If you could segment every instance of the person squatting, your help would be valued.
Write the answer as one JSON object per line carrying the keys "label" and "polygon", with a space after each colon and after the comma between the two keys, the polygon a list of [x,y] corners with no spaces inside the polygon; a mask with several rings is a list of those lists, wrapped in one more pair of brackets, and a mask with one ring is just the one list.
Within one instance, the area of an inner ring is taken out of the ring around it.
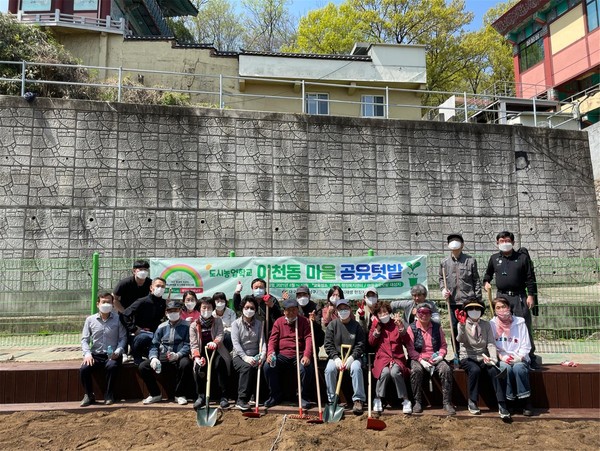
{"label": "person squatting", "polygon": [[[185,406],[191,399],[195,410],[217,401],[222,409],[229,408],[229,381],[237,380],[237,395],[234,407],[247,412],[257,403],[254,389],[257,377],[264,378],[268,392],[263,407],[270,408],[293,396],[296,390],[294,373],[299,372],[296,398],[305,410],[315,404],[315,366],[319,355],[326,356],[322,378],[325,382],[327,404],[339,402],[338,378],[347,372],[352,390],[350,408],[355,415],[362,415],[366,402],[365,377],[373,377],[375,381],[372,406],[373,416],[377,417],[397,399],[403,414],[421,413],[426,406],[427,383],[431,392],[434,377],[440,380],[443,408],[448,416],[457,414],[452,402],[453,364],[447,360],[448,342],[440,323],[440,315],[435,303],[427,299],[427,289],[419,283],[411,288],[411,300],[390,301],[379,299],[376,287],[365,288],[362,299],[349,302],[340,286],[332,286],[323,304],[313,300],[308,286],[299,286],[294,295],[284,291],[280,300],[267,291],[267,282],[259,278],[253,279],[246,294],[239,281],[232,296],[233,309],[227,307],[227,295],[221,292],[198,298],[194,291],[183,292],[180,300],[165,299],[166,281],[161,278],[149,279],[149,262],[141,260],[134,262],[131,276],[118,282],[113,292],[102,292],[97,299],[98,313],[85,318],[81,341],[83,357],[80,375],[85,394],[80,406],[84,407],[96,403],[91,372],[103,368],[105,377],[104,404],[113,405],[116,375],[124,361],[132,361],[150,394],[142,402],[150,405],[164,400],[157,380],[169,376],[174,386],[174,402]],[[495,275],[499,285],[497,296],[493,300],[490,322],[481,318],[487,307],[482,301],[481,284],[475,259],[463,253],[464,239],[459,233],[447,236],[450,256],[440,263],[440,286],[451,313],[454,352],[467,377],[468,412],[478,416],[479,380],[485,374],[491,382],[500,418],[506,422],[515,413],[532,416],[529,370],[534,358],[530,327],[531,296],[535,295],[535,277],[529,256],[513,250],[514,236],[509,232],[501,232],[497,237],[500,253],[492,255],[484,279],[486,291],[491,289],[490,282]],[[209,400],[206,395],[208,364],[215,384]]]}

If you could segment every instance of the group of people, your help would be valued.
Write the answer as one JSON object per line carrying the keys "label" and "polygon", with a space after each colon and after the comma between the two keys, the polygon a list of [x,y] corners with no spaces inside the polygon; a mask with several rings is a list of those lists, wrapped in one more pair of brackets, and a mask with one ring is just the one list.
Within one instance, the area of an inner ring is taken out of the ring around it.
{"label": "group of people", "polygon": [[[233,309],[229,309],[224,292],[200,298],[192,291],[185,292],[180,300],[164,299],[166,282],[163,278],[149,279],[149,264],[145,261],[135,261],[132,276],[119,282],[112,293],[106,292],[98,296],[98,313],[85,319],[82,337],[83,362],[80,373],[85,392],[81,407],[95,403],[90,374],[96,368],[104,368],[106,376],[105,405],[114,403],[113,386],[116,372],[126,353],[132,358],[149,392],[143,403],[150,404],[163,400],[156,376],[166,365],[174,368],[175,402],[186,405],[189,385],[193,376],[197,396],[193,406],[198,409],[206,405],[206,381],[209,370],[216,380],[221,408],[228,408],[227,381],[234,370],[238,380],[237,408],[246,412],[255,401],[254,386],[263,371],[270,393],[263,405],[268,408],[281,403],[292,379],[289,371],[299,372],[298,397],[304,410],[310,407],[314,386],[316,349],[323,348],[327,358],[324,374],[328,403],[338,402],[340,376],[347,371],[352,383],[352,412],[361,415],[366,401],[364,369],[368,368],[376,382],[372,407],[374,416],[380,415],[391,399],[386,388],[392,381],[405,414],[421,413],[425,404],[423,385],[435,375],[440,379],[444,409],[450,416],[456,413],[452,401],[453,367],[446,359],[448,347],[437,306],[427,299],[427,289],[422,285],[412,286],[410,300],[387,301],[379,299],[376,287],[366,288],[354,311],[340,286],[331,286],[323,307],[313,300],[308,286],[297,287],[294,297],[285,291],[280,301],[268,292],[266,281],[259,278],[252,280],[249,294],[242,297],[243,285],[238,282],[233,297]],[[491,256],[484,279],[484,290],[491,290],[490,283],[495,276],[498,292],[493,302],[492,321],[481,319],[486,309],[475,259],[462,252],[464,241],[461,235],[453,234],[446,237],[451,254],[440,264],[440,285],[452,316],[454,351],[467,375],[470,413],[479,415],[478,394],[480,374],[489,374],[496,395],[500,418],[510,419],[508,400],[526,415],[531,415],[529,372],[533,354],[529,311],[533,306],[536,286],[532,263],[527,252],[513,250],[514,236],[509,232],[501,232],[497,238],[499,252]]]}

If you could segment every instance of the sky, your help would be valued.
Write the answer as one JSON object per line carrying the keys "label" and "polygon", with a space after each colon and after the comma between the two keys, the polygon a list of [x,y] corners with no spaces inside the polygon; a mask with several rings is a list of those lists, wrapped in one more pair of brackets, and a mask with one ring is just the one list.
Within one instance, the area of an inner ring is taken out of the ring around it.
{"label": "sky", "polygon": [[[483,15],[492,7],[499,3],[504,2],[501,0],[466,0],[466,10],[474,13],[475,17],[469,29],[471,31],[481,28]],[[291,5],[290,9],[293,14],[299,16],[305,15],[310,10],[321,8],[331,1],[337,4],[341,3],[341,0],[291,0]],[[8,0],[0,0],[0,11],[4,12],[7,11],[8,5]]]}

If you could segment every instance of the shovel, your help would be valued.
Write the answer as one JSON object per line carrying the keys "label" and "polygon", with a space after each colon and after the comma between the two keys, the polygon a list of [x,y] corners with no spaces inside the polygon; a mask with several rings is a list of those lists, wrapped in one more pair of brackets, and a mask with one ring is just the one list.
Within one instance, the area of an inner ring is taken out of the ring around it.
{"label": "shovel", "polygon": [[372,393],[372,385],[371,362],[371,354],[368,354],[368,369],[369,373],[368,390],[368,410],[367,429],[371,429],[379,431],[385,429],[386,425],[384,421],[374,418],[373,419],[371,415]]}
{"label": "shovel", "polygon": [[298,324],[299,320],[296,320],[295,325],[295,335],[296,357],[297,383],[298,400],[299,406],[298,405],[299,411],[298,415],[289,415],[289,418],[305,420],[311,419],[311,417],[304,414],[302,406],[302,393],[301,378],[300,369],[301,361],[299,349]]}
{"label": "shovel", "polygon": [[[454,334],[454,329],[452,326],[452,314],[449,300],[447,300],[448,320],[449,318],[450,330],[451,340],[454,356],[453,363],[455,367],[459,367],[459,359],[457,353],[456,338]],[[445,268],[442,268],[444,287],[447,291],[447,286]]]}
{"label": "shovel", "polygon": [[[257,382],[256,384],[255,407],[254,411],[250,412],[244,412],[243,415],[244,417],[253,418],[259,418],[262,416],[259,412],[259,397],[260,389],[261,369],[262,365],[260,363],[257,368]],[[261,329],[261,336],[259,344],[259,353],[263,352],[262,351],[263,345],[263,338],[264,330]]]}
{"label": "shovel", "polygon": [[507,376],[507,367],[501,368],[496,364],[493,364],[493,365],[499,372],[495,377],[500,380],[505,380]]}
{"label": "shovel", "polygon": [[[341,388],[341,384],[344,371],[340,370],[339,372],[334,399],[332,404],[327,406],[324,412],[323,418],[325,422],[339,422],[343,416],[344,412],[344,408],[338,405],[339,393]],[[345,365],[348,357],[349,357],[351,349],[351,345],[341,344],[341,353],[342,365]]]}
{"label": "shovel", "polygon": [[320,385],[318,368],[317,361],[318,363],[318,358],[314,336],[314,330],[313,321],[309,319],[310,323],[312,341],[313,359],[315,371],[315,375],[317,394],[318,407],[319,417],[308,420],[308,423],[315,424],[323,424],[323,414],[321,400]]}
{"label": "shovel", "polygon": [[218,413],[218,409],[209,407],[210,397],[211,376],[212,368],[212,360],[216,351],[211,351],[209,356],[209,351],[208,347],[205,347],[205,352],[207,360],[207,370],[206,393],[206,405],[205,409],[198,409],[197,414],[197,422],[198,426],[203,426],[212,427],[216,424]]}

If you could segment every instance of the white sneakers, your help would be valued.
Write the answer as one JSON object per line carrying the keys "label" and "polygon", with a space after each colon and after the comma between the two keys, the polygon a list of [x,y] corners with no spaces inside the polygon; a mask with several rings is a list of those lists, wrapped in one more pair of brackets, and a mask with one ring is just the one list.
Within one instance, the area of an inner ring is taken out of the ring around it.
{"label": "white sneakers", "polygon": [[407,399],[405,399],[402,404],[403,408],[403,413],[408,415],[411,414],[412,414],[412,408],[411,401]]}
{"label": "white sneakers", "polygon": [[143,404],[151,404],[156,403],[162,401],[162,395],[153,396],[151,395],[149,396],[143,400]]}
{"label": "white sneakers", "polygon": [[382,403],[380,398],[375,398],[373,401],[373,411],[376,412],[381,413],[383,410]]}
{"label": "white sneakers", "polygon": [[182,396],[178,397],[174,397],[174,400],[177,404],[182,405],[186,405],[188,402],[186,398]]}

